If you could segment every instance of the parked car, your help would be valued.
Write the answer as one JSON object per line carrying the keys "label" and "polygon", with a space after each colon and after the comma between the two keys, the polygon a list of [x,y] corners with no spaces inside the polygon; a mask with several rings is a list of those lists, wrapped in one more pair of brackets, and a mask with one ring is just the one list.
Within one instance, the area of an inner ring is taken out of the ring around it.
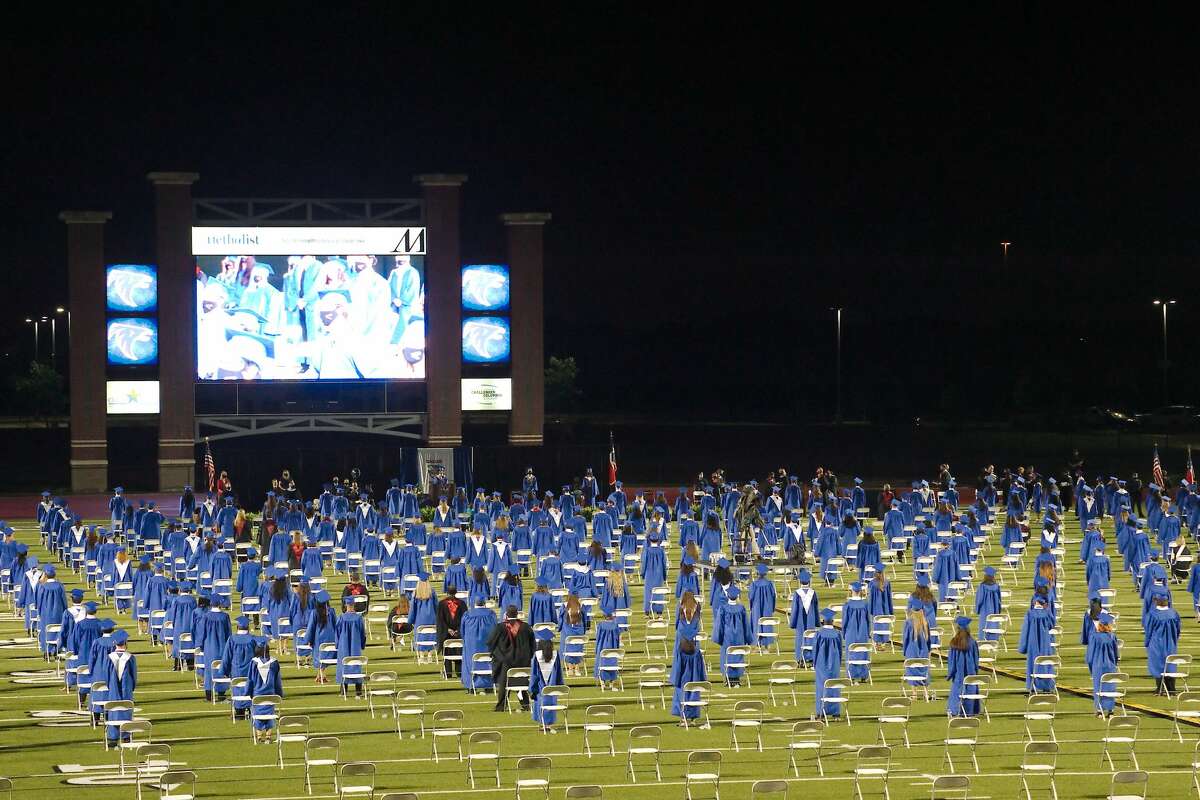
{"label": "parked car", "polygon": [[1137,419],[1142,426],[1148,426],[1156,430],[1167,432],[1174,430],[1187,430],[1200,428],[1200,408],[1190,405],[1170,405],[1137,415]]}

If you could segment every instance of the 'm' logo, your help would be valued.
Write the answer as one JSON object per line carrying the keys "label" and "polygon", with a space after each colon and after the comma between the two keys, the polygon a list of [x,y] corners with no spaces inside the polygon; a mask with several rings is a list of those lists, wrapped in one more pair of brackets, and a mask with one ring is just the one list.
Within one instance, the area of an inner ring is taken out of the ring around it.
{"label": "'m' logo", "polygon": [[394,253],[412,255],[424,255],[425,251],[425,228],[407,228],[404,232],[401,238],[392,251]]}

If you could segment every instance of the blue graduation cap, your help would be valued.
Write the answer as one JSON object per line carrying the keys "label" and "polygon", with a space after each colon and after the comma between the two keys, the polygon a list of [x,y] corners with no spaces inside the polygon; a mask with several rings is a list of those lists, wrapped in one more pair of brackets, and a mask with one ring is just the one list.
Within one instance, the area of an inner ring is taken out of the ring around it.
{"label": "blue graduation cap", "polygon": [[84,590],[76,588],[71,591],[70,596],[73,601],[77,603],[82,601],[84,596]]}
{"label": "blue graduation cap", "polygon": [[47,564],[43,570],[43,574],[47,577],[56,577],[56,567],[52,564]]}
{"label": "blue graduation cap", "polygon": [[97,611],[98,607],[97,603],[93,601],[90,601],[86,603],[85,602],[84,606],[86,614],[90,615],[94,615]]}
{"label": "blue graduation cap", "polygon": [[127,632],[123,630],[118,630],[113,633],[111,638],[114,645],[117,646],[123,646],[127,644],[129,639],[129,636]]}
{"label": "blue graduation cap", "polygon": [[970,617],[964,616],[958,616],[955,620],[956,626],[966,629],[970,627],[972,621]]}
{"label": "blue graduation cap", "polygon": [[730,585],[726,592],[726,596],[731,600],[736,600],[740,596],[741,592],[739,588],[735,585]]}
{"label": "blue graduation cap", "polygon": [[853,481],[855,485],[860,485],[863,483],[863,479],[859,477],[854,477]]}
{"label": "blue graduation cap", "polygon": [[330,602],[330,596],[327,590],[322,589],[321,591],[317,592],[314,596],[315,601],[319,603],[326,603]]}
{"label": "blue graduation cap", "polygon": [[986,566],[984,569],[984,574],[989,577],[994,577],[996,573],[996,569],[992,566]]}
{"label": "blue graduation cap", "polygon": [[553,640],[554,634],[552,630],[546,629],[540,629],[535,634],[535,640],[544,641]]}
{"label": "blue graduation cap", "polygon": [[238,630],[248,630],[250,626],[250,621],[249,616],[241,615],[236,618],[235,623]]}
{"label": "blue graduation cap", "polygon": [[862,588],[862,583],[859,581],[853,581],[850,585],[851,590],[856,593],[861,592]]}
{"label": "blue graduation cap", "polygon": [[766,575],[769,569],[768,565],[764,562],[758,562],[756,565],[756,571],[758,575],[762,576]]}
{"label": "blue graduation cap", "polygon": [[1112,625],[1115,620],[1111,614],[1107,613],[1101,613],[1097,619],[1097,623],[1105,625]]}
{"label": "blue graduation cap", "polygon": [[722,557],[717,561],[717,566],[723,568],[728,568],[730,565],[729,559]]}
{"label": "blue graduation cap", "polygon": [[821,620],[825,623],[832,623],[835,617],[835,612],[829,608],[824,608],[820,613]]}

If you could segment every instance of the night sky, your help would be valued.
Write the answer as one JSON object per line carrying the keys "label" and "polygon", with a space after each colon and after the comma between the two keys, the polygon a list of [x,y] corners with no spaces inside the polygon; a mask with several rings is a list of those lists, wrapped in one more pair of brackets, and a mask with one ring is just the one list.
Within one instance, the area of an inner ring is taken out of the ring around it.
{"label": "night sky", "polygon": [[[65,302],[65,231],[56,214],[63,209],[110,209],[109,260],[153,259],[150,170],[197,170],[196,197],[415,197],[415,172],[466,172],[463,256],[469,260],[503,258],[502,211],[547,211],[547,355],[575,355],[582,371],[583,409],[737,418],[831,415],[835,392],[834,306],[843,306],[847,416],[866,418],[1004,417],[1014,409],[1110,404],[1137,411],[1161,404],[1161,320],[1151,298],[1176,297],[1171,318],[1174,402],[1200,398],[1193,332],[1199,319],[1197,74],[1191,42],[1116,21],[1102,31],[1092,21],[1019,11],[1012,16],[809,20],[658,17],[558,10],[521,18],[463,7],[459,18],[415,8],[383,16],[364,6],[335,17],[289,5],[260,11],[63,11],[42,26],[8,31],[0,62],[10,88],[0,216],[9,262],[0,328],[5,377],[28,366],[33,340],[24,316]],[[1005,267],[1000,241],[1013,241]]]}

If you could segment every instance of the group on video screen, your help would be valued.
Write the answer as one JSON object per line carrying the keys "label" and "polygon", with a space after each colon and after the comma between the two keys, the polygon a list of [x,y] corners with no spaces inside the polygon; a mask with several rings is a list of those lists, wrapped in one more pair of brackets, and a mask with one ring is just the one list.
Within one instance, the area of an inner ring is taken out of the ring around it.
{"label": "group on video screen", "polygon": [[196,269],[197,373],[200,380],[361,379],[424,379],[425,343],[423,261],[421,256],[395,255],[305,256],[199,256]]}

